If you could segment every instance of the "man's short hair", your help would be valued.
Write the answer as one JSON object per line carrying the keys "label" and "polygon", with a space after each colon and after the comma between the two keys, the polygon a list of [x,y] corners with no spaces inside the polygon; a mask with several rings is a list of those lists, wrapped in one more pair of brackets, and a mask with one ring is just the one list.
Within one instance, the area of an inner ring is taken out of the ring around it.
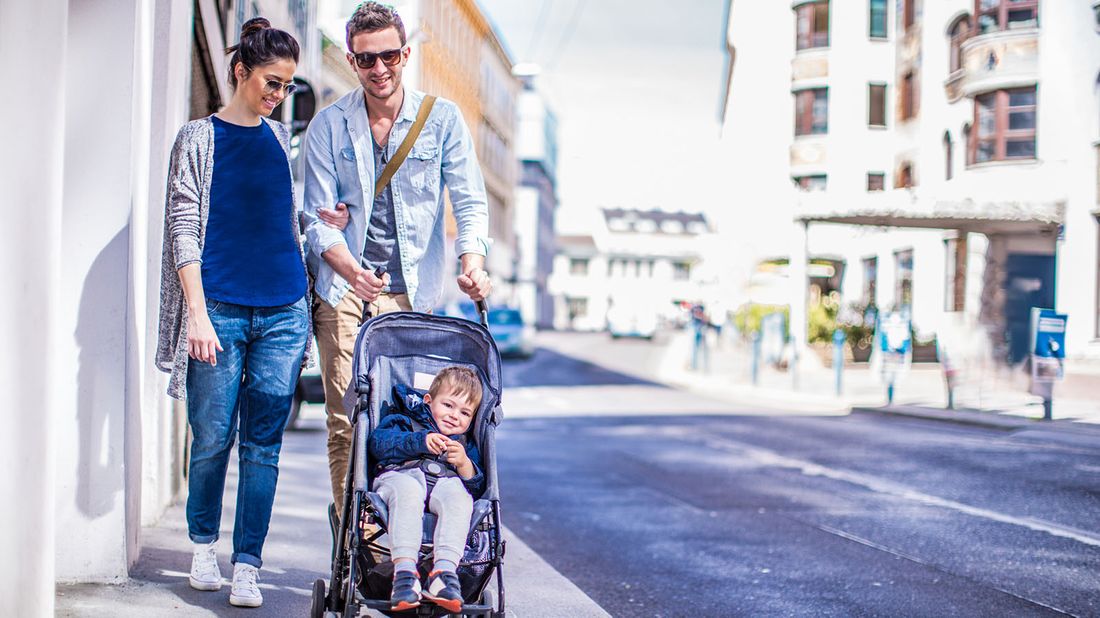
{"label": "man's short hair", "polygon": [[476,410],[480,405],[482,397],[482,385],[477,373],[468,368],[457,366],[453,366],[442,369],[435,377],[428,392],[434,399],[445,385],[448,391],[458,396],[465,396],[467,401]]}
{"label": "man's short hair", "polygon": [[376,32],[391,27],[395,27],[399,35],[402,47],[407,43],[405,28],[401,19],[394,7],[371,0],[360,4],[349,19],[346,25],[346,42],[349,51],[355,51],[352,47],[352,38],[362,32]]}

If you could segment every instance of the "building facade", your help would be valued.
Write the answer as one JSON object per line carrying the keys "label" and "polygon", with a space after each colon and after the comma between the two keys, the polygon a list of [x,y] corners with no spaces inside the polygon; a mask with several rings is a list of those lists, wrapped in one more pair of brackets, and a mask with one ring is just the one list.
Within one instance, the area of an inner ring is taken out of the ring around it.
{"label": "building facade", "polygon": [[[179,127],[190,119],[208,114],[228,97],[224,48],[236,38],[242,13],[235,1],[75,3],[59,0],[0,3],[0,41],[9,74],[32,94],[4,102],[6,117],[20,119],[12,125],[13,148],[4,149],[5,217],[12,232],[4,244],[0,283],[20,301],[5,304],[1,329],[17,353],[0,362],[0,372],[9,388],[12,411],[0,436],[0,462],[6,471],[0,484],[0,545],[11,552],[0,570],[0,616],[50,616],[57,582],[122,582],[141,550],[141,525],[153,523],[184,487],[185,415],[180,405],[165,396],[167,377],[155,368],[164,196],[169,152]],[[308,81],[317,63],[312,1],[248,1],[243,13],[259,12],[300,39],[304,50],[297,73]]]}
{"label": "building facade", "polygon": [[707,258],[715,253],[716,237],[704,214],[615,208],[602,210],[605,227],[592,235],[558,237],[558,251],[549,287],[556,300],[555,327],[559,329],[602,330],[607,327],[607,313],[615,305],[628,304],[668,319],[678,317],[682,303],[717,305],[715,278],[711,274]]}
{"label": "building facade", "polygon": [[[811,294],[806,262],[832,259],[844,271],[840,292],[846,303],[909,311],[918,334],[935,335],[948,353],[985,356],[1000,364],[1016,365],[1026,356],[1030,306],[1053,307],[1070,315],[1066,350],[1071,357],[1100,358],[1100,303],[1097,211],[1100,46],[1095,3],[1041,0],[859,1],[798,0],[788,3],[731,3],[727,30],[730,70],[724,106],[724,137],[729,147],[738,196],[768,196],[768,212],[753,212],[760,225],[777,231],[766,240],[744,233],[736,238],[747,281],[756,266],[776,257],[790,257],[789,299],[793,324],[804,325]],[[805,342],[804,327],[792,331],[797,342]],[[758,37],[762,29],[779,35]]]}
{"label": "building facade", "polygon": [[516,189],[514,218],[517,253],[516,300],[525,322],[540,328],[554,328],[554,300],[548,287],[556,252],[555,241],[555,214],[558,203],[557,190],[557,119],[535,87],[537,69],[529,65],[516,67],[515,72],[523,83],[523,90],[519,95],[517,103],[517,129],[516,148],[521,167],[521,179]]}

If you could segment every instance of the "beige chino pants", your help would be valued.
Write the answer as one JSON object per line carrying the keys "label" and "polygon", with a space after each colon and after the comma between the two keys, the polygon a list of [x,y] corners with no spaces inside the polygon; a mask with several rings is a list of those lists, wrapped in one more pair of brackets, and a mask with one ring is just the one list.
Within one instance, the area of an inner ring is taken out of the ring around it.
{"label": "beige chino pants", "polygon": [[[315,295],[313,308],[314,332],[317,340],[321,374],[324,387],[328,435],[327,449],[333,498],[338,510],[342,503],[352,437],[352,426],[343,407],[342,399],[350,382],[355,341],[359,330],[363,307],[363,301],[349,291],[337,306],[333,307]],[[382,294],[370,305],[372,315],[412,309],[407,294]]]}

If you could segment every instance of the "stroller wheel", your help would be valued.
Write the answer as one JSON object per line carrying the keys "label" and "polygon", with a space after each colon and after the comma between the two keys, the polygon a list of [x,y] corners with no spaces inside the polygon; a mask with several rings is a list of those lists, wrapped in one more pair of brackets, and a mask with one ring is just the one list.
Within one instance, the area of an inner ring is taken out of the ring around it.
{"label": "stroller wheel", "polygon": [[313,585],[310,618],[325,618],[325,595],[326,583],[324,579],[316,579]]}

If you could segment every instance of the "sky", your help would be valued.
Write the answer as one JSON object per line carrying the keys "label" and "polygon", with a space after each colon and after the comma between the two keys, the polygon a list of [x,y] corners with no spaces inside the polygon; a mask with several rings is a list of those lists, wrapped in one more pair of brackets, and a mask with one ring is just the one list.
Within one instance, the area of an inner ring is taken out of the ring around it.
{"label": "sky", "polygon": [[599,223],[599,209],[606,207],[695,211],[718,214],[729,207],[729,191],[724,184],[719,141],[719,100],[725,66],[724,37],[724,0],[692,0],[677,3],[663,0],[477,0],[497,29],[515,62],[534,62],[542,67],[539,85],[559,120],[559,195],[561,202],[557,218],[559,233],[579,233]]}

